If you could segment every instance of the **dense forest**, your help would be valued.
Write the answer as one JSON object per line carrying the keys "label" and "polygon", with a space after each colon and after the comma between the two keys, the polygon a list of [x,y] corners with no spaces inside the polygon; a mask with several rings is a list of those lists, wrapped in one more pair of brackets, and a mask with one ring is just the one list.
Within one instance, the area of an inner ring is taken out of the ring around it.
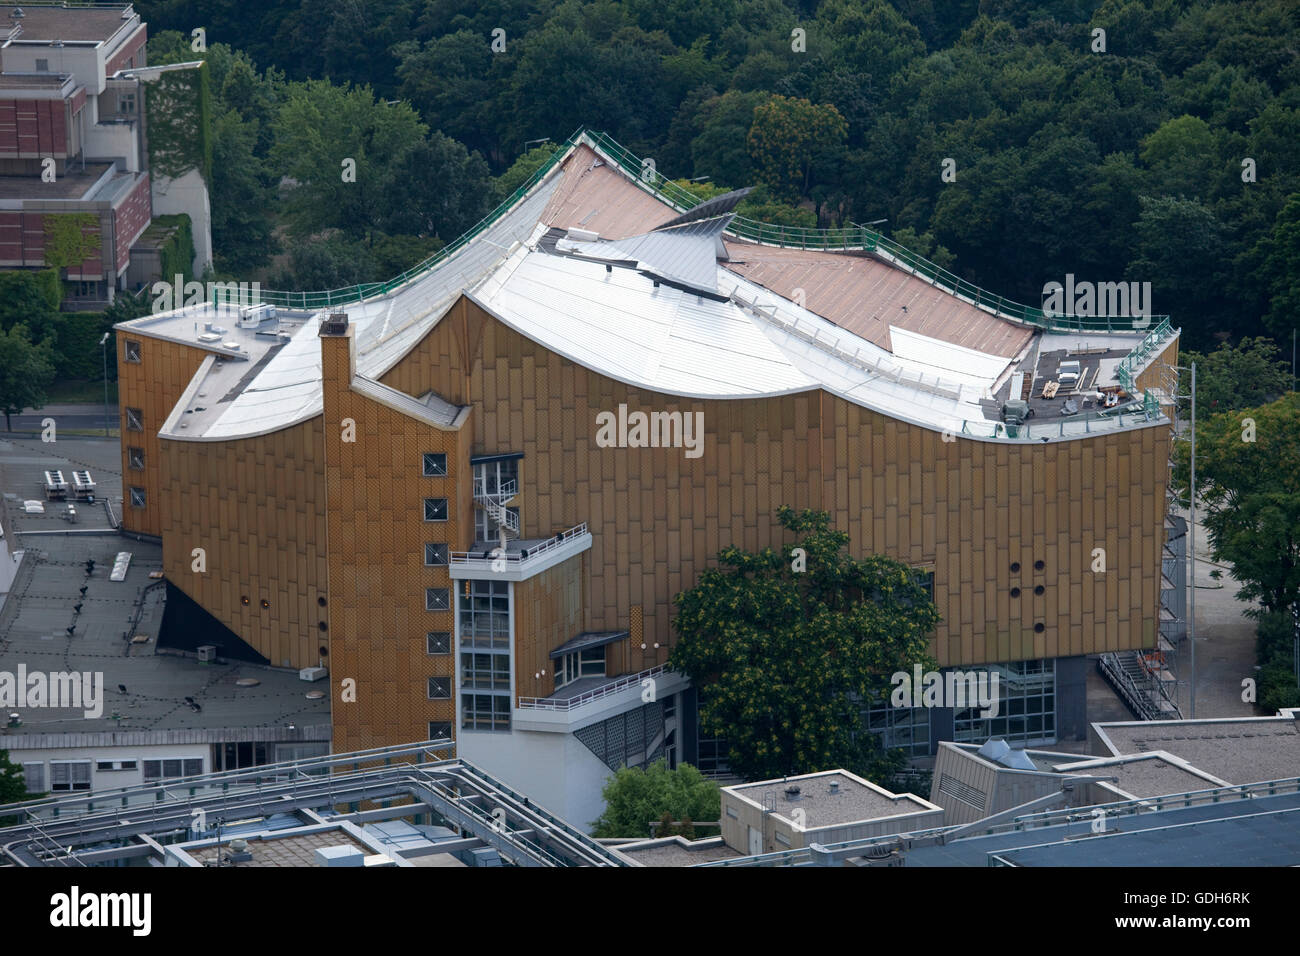
{"label": "dense forest", "polygon": [[[148,0],[135,4],[151,26],[150,63],[208,60],[213,101],[212,201],[218,273],[276,288],[320,289],[392,277],[471,226],[580,125],[603,131],[674,179],[697,180],[699,191],[757,185],[745,213],[772,221],[827,226],[865,222],[988,289],[1038,305],[1044,283],[1072,274],[1083,280],[1151,282],[1153,312],[1171,314],[1189,348],[1207,350],[1225,339],[1269,335],[1289,358],[1300,299],[1300,8],[1290,0],[893,0],[628,0],[272,0],[252,6],[235,0]],[[344,159],[355,162],[355,183],[339,173]]]}

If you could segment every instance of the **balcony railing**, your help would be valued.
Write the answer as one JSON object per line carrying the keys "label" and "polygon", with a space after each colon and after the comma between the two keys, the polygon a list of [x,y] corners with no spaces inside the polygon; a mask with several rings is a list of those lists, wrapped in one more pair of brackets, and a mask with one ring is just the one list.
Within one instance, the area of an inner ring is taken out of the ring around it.
{"label": "balcony railing", "polygon": [[518,703],[519,709],[543,710],[569,712],[617,693],[630,687],[639,686],[643,680],[652,678],[664,673],[667,669],[667,665],[659,665],[653,668],[631,675],[622,676],[583,694],[567,699],[520,697]]}
{"label": "balcony railing", "polygon": [[580,536],[588,533],[587,524],[584,522],[533,547],[515,552],[507,552],[496,557],[492,557],[492,551],[484,552],[451,552],[449,558],[451,565],[462,565],[503,560],[513,565],[521,566],[526,562],[547,553]]}

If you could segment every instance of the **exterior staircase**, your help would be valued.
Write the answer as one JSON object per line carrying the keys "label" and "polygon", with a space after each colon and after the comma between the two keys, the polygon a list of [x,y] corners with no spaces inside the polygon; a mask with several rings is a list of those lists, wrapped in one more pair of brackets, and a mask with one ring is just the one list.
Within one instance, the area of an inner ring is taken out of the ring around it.
{"label": "exterior staircase", "polygon": [[517,480],[503,481],[491,491],[483,477],[475,477],[473,495],[476,503],[486,512],[502,533],[503,540],[517,539],[520,533],[519,516],[508,509],[507,505],[518,496]]}

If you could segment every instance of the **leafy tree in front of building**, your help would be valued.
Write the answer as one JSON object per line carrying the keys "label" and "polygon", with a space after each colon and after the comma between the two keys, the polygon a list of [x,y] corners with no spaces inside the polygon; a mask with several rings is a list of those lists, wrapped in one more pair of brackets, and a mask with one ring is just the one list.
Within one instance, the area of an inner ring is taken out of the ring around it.
{"label": "leafy tree in front of building", "polygon": [[6,417],[6,430],[12,431],[11,416],[22,413],[26,408],[39,409],[48,401],[46,390],[54,378],[55,367],[53,350],[49,340],[33,342],[25,324],[17,323],[6,331],[0,331],[0,410]]}
{"label": "leafy tree in front of building", "polygon": [[[8,804],[22,802],[29,799],[23,774],[22,768],[10,761],[8,751],[0,749],[0,808]],[[0,826],[12,825],[16,822],[14,817],[0,817]]]}
{"label": "leafy tree in front of building", "polygon": [[[1300,393],[1292,392],[1270,404],[1215,415],[1197,422],[1197,481],[1198,517],[1208,533],[1211,559],[1231,566],[1230,576],[1241,584],[1237,599],[1260,603],[1263,612],[1286,610],[1300,598]],[[1187,443],[1178,443],[1174,483],[1185,503],[1189,491],[1190,449]],[[1253,608],[1244,613],[1258,618],[1262,610]]]}
{"label": "leafy tree in front of building", "polygon": [[1291,388],[1292,376],[1287,364],[1279,358],[1279,349],[1270,339],[1260,337],[1242,339],[1236,346],[1225,343],[1205,354],[1189,351],[1180,352],[1179,365],[1189,369],[1181,373],[1180,391],[1185,394],[1190,393],[1190,366],[1194,361],[1197,366],[1197,417],[1237,409],[1253,407],[1275,400]]}
{"label": "leafy tree in front of building", "polygon": [[600,818],[593,823],[593,836],[600,838],[632,838],[649,836],[652,822],[665,819],[682,825],[674,828],[672,832],[694,833],[694,824],[690,821],[715,822],[721,815],[719,787],[688,763],[669,771],[665,761],[658,760],[645,769],[623,768],[610,777],[602,792],[607,805]]}
{"label": "leafy tree in front of building", "polygon": [[938,667],[928,653],[929,637],[941,617],[912,568],[878,554],[859,559],[848,554],[849,534],[832,529],[828,512],[798,511],[782,506],[776,517],[796,538],[780,551],[747,552],[733,546],[719,552],[719,567],[706,570],[693,588],[675,597],[678,613],[673,623],[679,637],[668,664],[688,675],[698,690],[701,734],[727,740],[731,770],[750,780],[842,768],[876,777],[897,771],[897,758],[884,761],[875,737],[863,731],[861,713],[890,675],[919,663],[927,670]]}
{"label": "leafy tree in front of building", "polygon": [[1273,714],[1282,708],[1300,707],[1300,693],[1294,659],[1294,637],[1295,619],[1289,608],[1264,612],[1258,618],[1256,653],[1260,670],[1258,678],[1257,703],[1268,714]]}
{"label": "leafy tree in front of building", "polygon": [[58,215],[45,215],[44,220],[44,243],[43,252],[46,265],[62,274],[62,270],[81,265],[100,253],[102,238],[99,231],[99,218],[90,212]]}

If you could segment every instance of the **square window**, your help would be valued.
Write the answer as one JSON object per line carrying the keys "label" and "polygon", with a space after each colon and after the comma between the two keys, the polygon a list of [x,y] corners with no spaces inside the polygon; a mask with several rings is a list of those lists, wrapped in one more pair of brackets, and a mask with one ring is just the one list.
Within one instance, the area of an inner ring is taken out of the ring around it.
{"label": "square window", "polygon": [[427,654],[432,655],[447,655],[451,653],[451,636],[450,632],[440,631],[442,632],[429,632],[426,637],[427,645]]}
{"label": "square window", "polygon": [[425,543],[425,555],[424,562],[426,566],[444,566],[448,564],[448,545],[445,543]]}
{"label": "square window", "polygon": [[49,72],[49,63],[48,58],[37,58],[35,62],[36,72]]}
{"label": "square window", "polygon": [[428,679],[428,699],[450,699],[451,695],[451,679],[448,677],[432,677]]}
{"label": "square window", "polygon": [[136,447],[128,447],[128,465],[131,470],[144,470],[144,449]]}
{"label": "square window", "polygon": [[129,340],[125,340],[124,345],[124,360],[129,363],[134,363],[138,364],[142,361],[141,356],[141,345],[139,341]]}
{"label": "square window", "polygon": [[449,722],[429,722],[428,727],[428,740],[439,740],[450,739],[452,735],[452,724]]}
{"label": "square window", "polygon": [[146,507],[146,493],[145,489],[137,487],[131,487],[129,490],[130,502],[133,507],[141,508]]}
{"label": "square window", "polygon": [[446,476],[446,455],[442,453],[425,453],[423,456],[423,475],[426,477],[442,477]]}
{"label": "square window", "polygon": [[128,430],[135,431],[143,431],[143,414],[140,409],[127,407],[125,410],[126,426]]}
{"label": "square window", "polygon": [[424,521],[444,521],[448,520],[448,499],[444,498],[426,498],[424,501]]}
{"label": "square window", "polygon": [[450,609],[450,593],[448,588],[426,588],[426,610],[433,611],[445,611]]}

